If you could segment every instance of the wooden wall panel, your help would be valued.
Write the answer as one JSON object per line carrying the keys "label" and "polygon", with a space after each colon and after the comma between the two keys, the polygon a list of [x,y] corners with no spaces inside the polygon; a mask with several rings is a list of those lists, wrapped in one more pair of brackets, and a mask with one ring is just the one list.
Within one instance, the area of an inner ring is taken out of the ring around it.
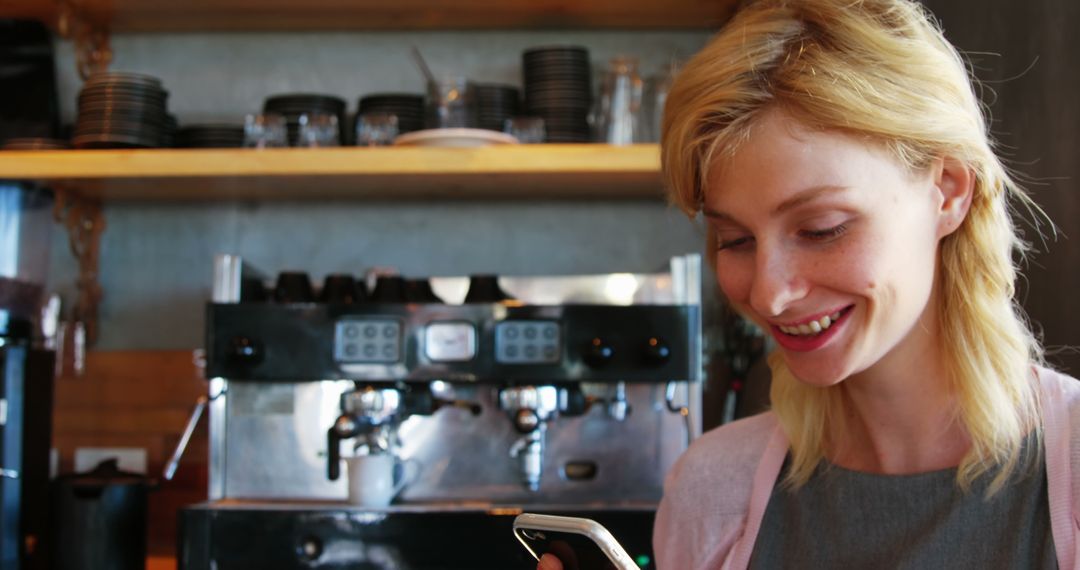
{"label": "wooden wall panel", "polygon": [[1032,195],[1058,226],[1062,234],[1055,240],[1051,237],[1045,243],[1031,227],[1025,227],[1026,237],[1039,251],[1023,269],[1026,278],[1020,284],[1020,298],[1038,331],[1043,334],[1050,362],[1074,375],[1080,375],[1080,321],[1076,320],[1080,307],[1080,264],[1080,193],[1076,192],[1080,174],[1080,111],[1075,98],[1080,89],[1080,68],[1075,61],[1080,49],[1080,3],[1073,0],[1033,0],[1025,3],[1012,0],[923,0],[939,18],[949,39],[968,55],[980,80],[984,81],[983,95],[992,115],[991,127],[1007,164],[1019,173]]}
{"label": "wooden wall panel", "polygon": [[196,399],[206,392],[206,385],[190,351],[111,351],[88,353],[84,375],[77,377],[60,377],[56,382],[53,424],[53,446],[60,452],[60,467],[62,474],[73,471],[75,449],[90,447],[116,447],[139,448],[146,450],[149,474],[160,481],[158,489],[150,495],[148,530],[148,547],[151,555],[171,557],[175,552],[177,511],[182,506],[203,501],[207,498],[207,465],[208,449],[206,420],[204,416],[172,481],[161,481],[161,474],[179,439]]}

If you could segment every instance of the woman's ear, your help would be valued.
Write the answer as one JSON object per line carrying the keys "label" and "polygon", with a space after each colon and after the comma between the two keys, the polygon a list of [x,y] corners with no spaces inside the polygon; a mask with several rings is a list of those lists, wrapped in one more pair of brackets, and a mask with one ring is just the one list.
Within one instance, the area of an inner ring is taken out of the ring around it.
{"label": "woman's ear", "polygon": [[935,185],[941,197],[941,201],[938,216],[938,239],[942,238],[952,233],[960,227],[970,208],[973,196],[976,177],[972,169],[962,162],[953,158],[945,157],[934,162],[934,173]]}

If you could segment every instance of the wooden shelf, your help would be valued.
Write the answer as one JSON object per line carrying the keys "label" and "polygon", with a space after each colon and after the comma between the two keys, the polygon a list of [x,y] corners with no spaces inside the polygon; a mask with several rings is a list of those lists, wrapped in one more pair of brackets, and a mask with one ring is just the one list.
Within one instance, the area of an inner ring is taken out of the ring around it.
{"label": "wooden shelf", "polygon": [[[115,32],[149,32],[192,31],[412,29],[550,29],[554,28],[715,29],[729,17],[737,0],[564,0],[398,0],[391,2],[380,0],[176,0],[78,0],[72,3],[87,19]],[[55,26],[59,0],[10,0],[0,3],[0,17],[34,17]]]}
{"label": "wooden shelf", "polygon": [[469,148],[399,147],[375,148],[350,147],[315,149],[189,149],[21,151],[0,151],[0,179],[30,180],[102,200],[163,201],[255,199],[375,199],[402,200],[431,198],[454,199],[662,199],[658,145],[609,146],[600,144],[554,145],[510,145]]}

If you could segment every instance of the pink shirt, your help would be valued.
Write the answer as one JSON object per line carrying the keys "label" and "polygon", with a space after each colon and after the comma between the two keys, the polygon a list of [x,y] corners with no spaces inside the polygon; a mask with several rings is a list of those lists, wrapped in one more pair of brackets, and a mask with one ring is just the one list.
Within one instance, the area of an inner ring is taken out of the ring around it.
{"label": "pink shirt", "polygon": [[[788,451],[788,442],[773,413],[768,412],[722,426],[705,434],[694,443],[673,467],[667,478],[654,529],[653,543],[658,570],[742,570],[747,568],[765,510]],[[1074,378],[1040,367],[1038,373],[1042,391],[1045,454],[1051,524],[1059,568],[1079,570],[1076,551],[1079,529],[1077,500],[1080,496],[1080,478],[1073,478],[1074,470],[1080,474],[1080,383]]]}

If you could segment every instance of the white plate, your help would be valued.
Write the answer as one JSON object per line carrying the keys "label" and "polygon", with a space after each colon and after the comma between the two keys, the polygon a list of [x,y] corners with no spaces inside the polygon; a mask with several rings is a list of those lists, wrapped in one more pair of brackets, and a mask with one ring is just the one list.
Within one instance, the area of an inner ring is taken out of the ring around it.
{"label": "white plate", "polygon": [[517,138],[511,135],[484,129],[460,128],[448,128],[444,129],[431,129],[411,132],[400,135],[394,141],[394,145],[451,147],[476,147],[503,144],[520,144]]}

